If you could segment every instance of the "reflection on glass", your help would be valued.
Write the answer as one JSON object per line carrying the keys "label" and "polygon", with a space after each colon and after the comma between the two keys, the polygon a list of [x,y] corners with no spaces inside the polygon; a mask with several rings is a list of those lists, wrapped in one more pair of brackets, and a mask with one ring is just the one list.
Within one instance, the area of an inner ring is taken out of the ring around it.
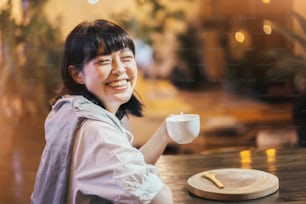
{"label": "reflection on glass", "polygon": [[251,163],[252,163],[251,154],[250,150],[244,150],[240,151],[240,156],[241,168],[248,169],[252,168]]}
{"label": "reflection on glass", "polygon": [[276,162],[276,149],[274,148],[270,148],[265,151],[266,155],[266,159],[268,166],[268,171],[272,173],[276,171],[275,160]]}

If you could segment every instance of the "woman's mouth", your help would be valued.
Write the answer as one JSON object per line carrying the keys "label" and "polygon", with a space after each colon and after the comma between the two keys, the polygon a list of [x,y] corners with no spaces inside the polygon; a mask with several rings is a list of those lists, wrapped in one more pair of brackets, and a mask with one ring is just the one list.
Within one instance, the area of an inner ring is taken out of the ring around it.
{"label": "woman's mouth", "polygon": [[124,79],[120,80],[107,83],[108,86],[113,87],[119,87],[126,86],[127,85],[129,80],[127,79]]}

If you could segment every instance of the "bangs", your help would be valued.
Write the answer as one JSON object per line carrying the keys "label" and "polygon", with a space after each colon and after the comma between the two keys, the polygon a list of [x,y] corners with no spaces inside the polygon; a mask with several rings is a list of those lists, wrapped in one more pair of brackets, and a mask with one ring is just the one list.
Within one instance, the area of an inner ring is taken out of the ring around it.
{"label": "bangs", "polygon": [[120,50],[124,48],[129,48],[133,53],[135,55],[134,43],[133,43],[132,39],[128,38],[130,37],[121,33],[107,33],[102,36],[101,41],[102,41],[99,49],[104,48],[104,53],[106,54],[110,54],[111,52]]}
{"label": "bangs", "polygon": [[104,54],[110,54],[114,51],[116,51],[120,50],[124,48],[129,48],[133,53],[135,56],[135,48],[134,43],[130,36],[126,33],[127,32],[114,24],[108,25],[107,27],[104,25],[99,25],[99,21],[96,24],[88,28],[87,33],[87,39],[85,39],[84,46],[85,62],[87,62],[97,57],[101,52]]}

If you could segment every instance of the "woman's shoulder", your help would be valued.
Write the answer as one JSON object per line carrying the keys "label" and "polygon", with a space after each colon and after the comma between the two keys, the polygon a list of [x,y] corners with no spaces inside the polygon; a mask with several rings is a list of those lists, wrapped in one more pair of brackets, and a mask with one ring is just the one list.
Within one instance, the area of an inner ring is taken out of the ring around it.
{"label": "woman's shoulder", "polygon": [[96,104],[95,104],[84,97],[80,95],[66,95],[68,96],[64,96],[56,102],[57,103],[53,105],[53,112],[60,112],[63,114],[67,115],[67,117],[74,115],[78,118],[85,120],[98,121],[98,123],[103,123],[108,125],[120,130],[120,131],[124,132],[120,120],[114,115],[100,106]]}
{"label": "woman's shoulder", "polygon": [[95,119],[100,119],[102,120],[106,118],[113,118],[114,116],[102,107],[96,104],[95,104],[84,97],[80,95],[65,95],[60,99],[53,105],[52,109],[56,111],[63,108],[65,106],[64,110],[65,109],[72,109],[68,111],[70,111],[74,112],[80,117],[90,118]]}
{"label": "woman's shoulder", "polygon": [[73,107],[76,113],[79,118],[84,118],[89,120],[96,121],[99,123],[103,122],[102,123],[110,125],[117,129],[119,128],[122,132],[122,126],[120,121],[116,116],[97,104],[95,104],[84,97],[82,96],[74,96],[72,101]]}

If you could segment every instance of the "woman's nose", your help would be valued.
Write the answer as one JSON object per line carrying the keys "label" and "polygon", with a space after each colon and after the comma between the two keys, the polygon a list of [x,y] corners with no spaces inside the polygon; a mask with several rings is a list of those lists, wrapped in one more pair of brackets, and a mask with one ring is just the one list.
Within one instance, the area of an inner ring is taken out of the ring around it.
{"label": "woman's nose", "polygon": [[114,60],[112,72],[112,74],[116,75],[120,75],[126,72],[125,66],[124,65],[121,61],[120,59],[115,59],[117,60]]}

